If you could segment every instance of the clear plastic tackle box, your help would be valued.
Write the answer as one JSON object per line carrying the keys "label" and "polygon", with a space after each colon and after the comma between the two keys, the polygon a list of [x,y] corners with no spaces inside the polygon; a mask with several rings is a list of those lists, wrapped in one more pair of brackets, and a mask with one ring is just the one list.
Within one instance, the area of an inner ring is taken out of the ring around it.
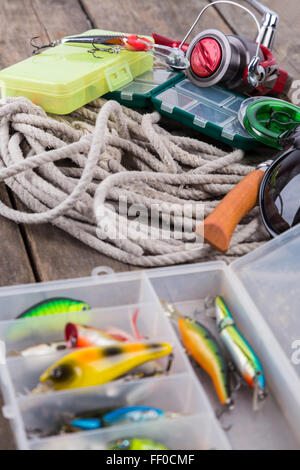
{"label": "clear plastic tackle box", "polygon": [[[0,367],[2,389],[4,400],[3,414],[11,423],[19,449],[106,449],[110,443],[120,439],[136,437],[153,439],[173,450],[236,449],[300,449],[300,318],[299,314],[300,284],[300,225],[228,266],[222,262],[214,262],[116,274],[110,271],[104,276],[97,275],[103,268],[96,269],[91,277],[12,287],[0,288],[0,339],[5,341],[7,350],[19,350],[31,345],[63,339],[63,329],[66,322],[72,321],[102,328],[112,325],[130,331],[131,314],[139,307],[138,330],[150,340],[171,342],[174,349],[174,360],[169,374],[157,377],[112,382],[106,385],[31,396],[28,392],[35,387],[42,372],[66,352],[62,352],[36,357],[7,357],[6,363]],[[200,310],[204,298],[218,295],[223,296],[237,322],[237,326],[259,355],[264,368],[269,392],[264,407],[258,412],[252,411],[252,391],[244,385],[234,393],[235,409],[218,420],[215,413],[220,406],[210,379],[200,368],[192,366],[169,319],[164,314],[159,298],[172,302],[184,315],[195,316],[216,335],[215,321]],[[97,408],[110,408],[134,405],[156,406],[169,413],[166,418],[150,422],[126,424],[97,430],[43,438],[32,435],[32,431],[39,429],[46,435],[56,426],[60,426],[63,413],[73,414]],[[51,297],[71,297],[86,301],[92,306],[92,310],[33,319],[14,320],[16,316],[30,306]]]}

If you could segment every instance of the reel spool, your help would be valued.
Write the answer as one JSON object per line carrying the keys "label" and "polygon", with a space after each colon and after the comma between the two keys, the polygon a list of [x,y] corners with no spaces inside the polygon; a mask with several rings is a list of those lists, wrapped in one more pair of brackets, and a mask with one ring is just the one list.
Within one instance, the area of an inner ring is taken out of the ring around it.
{"label": "reel spool", "polygon": [[226,35],[216,29],[208,29],[197,35],[191,43],[186,53],[186,58],[189,66],[186,70],[187,77],[198,87],[208,87],[218,84],[232,91],[248,95],[265,95],[278,96],[287,94],[292,84],[292,77],[284,70],[280,68],[271,50],[273,45],[279,19],[278,15],[255,0],[247,0],[248,3],[263,15],[261,26],[255,15],[247,8],[231,0],[217,0],[204,7],[181,43],[174,55],[182,53],[182,49],[190,35],[198,23],[201,17],[206,10],[214,5],[227,4],[238,7],[248,13],[255,22],[258,32],[256,40],[252,40],[236,35]]}
{"label": "reel spool", "polygon": [[292,104],[282,100],[263,98],[255,101],[247,107],[244,107],[241,111],[239,118],[251,135],[261,142],[271,147],[282,150],[283,149],[282,140],[285,135],[290,133],[296,126],[300,124],[300,108]]}
{"label": "reel spool", "polygon": [[[242,93],[251,93],[254,89],[248,82],[244,80],[244,73],[257,50],[257,45],[252,41],[242,37],[234,35],[226,35],[215,29],[207,29],[193,39],[187,51],[187,58],[190,62],[190,66],[186,72],[188,78],[196,85],[202,87],[209,87],[218,84],[228,89]],[[263,63],[264,55],[261,49],[258,56]]]}

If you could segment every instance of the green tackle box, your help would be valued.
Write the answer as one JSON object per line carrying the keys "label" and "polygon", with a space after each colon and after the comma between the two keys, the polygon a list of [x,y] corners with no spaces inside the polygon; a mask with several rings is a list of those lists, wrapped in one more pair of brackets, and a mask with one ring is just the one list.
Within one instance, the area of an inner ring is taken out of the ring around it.
{"label": "green tackle box", "polygon": [[247,150],[252,149],[260,144],[240,123],[238,119],[238,114],[241,104],[248,98],[232,92],[232,91],[215,86],[207,88],[201,88],[194,85],[189,79],[184,79],[174,85],[158,92],[152,97],[152,101],[156,110],[162,114],[179,122],[185,125],[231,146]]}
{"label": "green tackle box", "polygon": [[118,90],[105,95],[104,98],[118,101],[121,104],[131,108],[147,108],[152,106],[151,100],[153,96],[166,88],[174,85],[185,77],[184,73],[180,72],[176,72],[166,69],[158,69],[149,70],[143,74],[135,78],[131,83],[124,86]]}
{"label": "green tackle box", "polygon": [[[35,104],[41,106],[47,113],[68,114],[107,93],[118,89],[128,84],[135,78],[153,67],[153,56],[147,52],[134,52],[123,50],[119,53],[100,52],[101,59],[86,51],[92,48],[92,44],[79,45],[61,44],[0,71],[0,82],[2,98],[25,96]],[[100,30],[90,30],[82,35],[109,34],[112,32]],[[110,48],[110,46],[101,46],[101,48]]]}

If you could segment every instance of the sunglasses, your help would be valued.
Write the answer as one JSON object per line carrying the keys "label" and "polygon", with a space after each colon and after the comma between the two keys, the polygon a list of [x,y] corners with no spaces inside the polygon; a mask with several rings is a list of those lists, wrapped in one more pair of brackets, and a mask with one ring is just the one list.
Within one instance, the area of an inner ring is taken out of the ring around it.
{"label": "sunglasses", "polygon": [[300,223],[300,193],[298,192],[300,187],[300,126],[297,126],[294,130],[287,135],[283,136],[280,143],[282,146],[293,145],[278,157],[267,170],[261,183],[259,195],[259,200],[261,215],[264,223],[270,235],[274,237],[282,233]]}

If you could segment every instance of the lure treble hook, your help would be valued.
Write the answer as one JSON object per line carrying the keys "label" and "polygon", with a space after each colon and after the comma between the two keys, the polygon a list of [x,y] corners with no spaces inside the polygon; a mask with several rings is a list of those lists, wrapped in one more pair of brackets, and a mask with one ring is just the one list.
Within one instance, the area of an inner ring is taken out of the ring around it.
{"label": "lure treble hook", "polygon": [[51,43],[47,44],[41,46],[35,43],[36,40],[40,38],[40,36],[36,36],[32,38],[31,37],[30,44],[32,47],[33,48],[32,55],[36,55],[40,53],[40,51],[48,48],[55,47],[58,43],[58,41],[55,41]]}
{"label": "lure treble hook", "polygon": [[91,44],[92,45],[92,49],[89,49],[87,52],[91,54],[96,59],[103,59],[103,57],[97,55],[97,52],[105,52],[111,54],[115,53],[118,54],[121,52],[121,48],[117,46],[118,47],[101,48],[97,47],[95,43],[95,40],[93,40]]}

